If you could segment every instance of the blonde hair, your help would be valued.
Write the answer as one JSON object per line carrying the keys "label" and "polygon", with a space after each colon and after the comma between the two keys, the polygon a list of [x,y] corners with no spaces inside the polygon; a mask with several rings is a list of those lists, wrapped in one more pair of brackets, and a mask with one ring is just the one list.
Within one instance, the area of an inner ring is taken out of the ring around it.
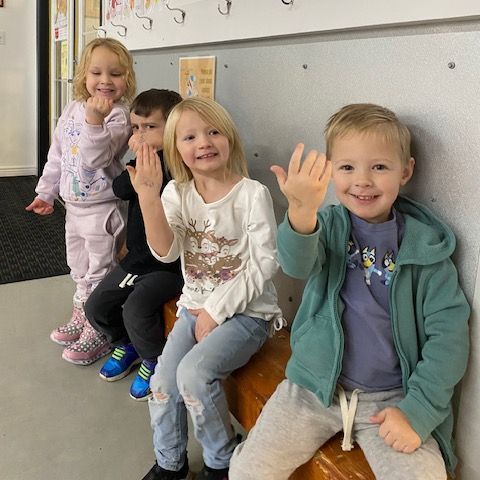
{"label": "blonde hair", "polygon": [[192,173],[189,168],[185,165],[176,145],[177,139],[176,130],[177,124],[183,112],[188,111],[196,112],[205,122],[215,128],[228,139],[229,145],[229,158],[227,163],[226,172],[230,173],[235,173],[243,177],[249,177],[248,173],[246,157],[237,131],[233,121],[229,114],[221,105],[214,101],[207,98],[197,96],[188,98],[183,100],[173,108],[167,119],[164,131],[164,156],[173,178],[179,183],[183,183],[187,182],[193,178]]}
{"label": "blonde hair", "polygon": [[373,104],[365,103],[347,105],[331,116],[327,123],[325,130],[326,148],[327,159],[331,157],[332,148],[335,140],[353,132],[360,133],[374,133],[382,135],[387,142],[397,146],[402,164],[406,165],[411,156],[410,151],[411,136],[408,129],[397,117],[390,109]]}
{"label": "blonde hair", "polygon": [[117,40],[110,38],[97,38],[88,43],[83,50],[73,81],[74,98],[79,101],[88,99],[90,95],[86,87],[86,78],[88,69],[90,65],[92,54],[95,49],[99,47],[105,47],[117,55],[121,67],[125,69],[125,78],[126,90],[124,94],[123,99],[129,102],[134,98],[136,91],[136,79],[133,67],[133,60],[130,53],[122,43]]}

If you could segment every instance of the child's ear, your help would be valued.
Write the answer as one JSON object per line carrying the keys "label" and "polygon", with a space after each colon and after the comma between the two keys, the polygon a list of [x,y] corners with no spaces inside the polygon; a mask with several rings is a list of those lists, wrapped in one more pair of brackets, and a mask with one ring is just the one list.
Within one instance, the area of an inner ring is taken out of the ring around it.
{"label": "child's ear", "polygon": [[415,164],[415,160],[412,156],[407,162],[407,163],[403,169],[402,177],[401,182],[401,186],[404,186],[411,178],[413,174]]}

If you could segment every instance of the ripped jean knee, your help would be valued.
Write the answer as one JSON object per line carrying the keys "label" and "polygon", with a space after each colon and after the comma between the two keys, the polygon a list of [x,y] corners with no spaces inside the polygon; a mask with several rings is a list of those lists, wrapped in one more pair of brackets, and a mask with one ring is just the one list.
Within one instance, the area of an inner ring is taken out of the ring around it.
{"label": "ripped jean knee", "polygon": [[164,393],[160,391],[155,391],[157,392],[152,392],[153,394],[151,398],[152,401],[156,403],[167,403],[170,397],[169,396],[169,395]]}
{"label": "ripped jean knee", "polygon": [[189,393],[185,391],[182,396],[185,406],[190,413],[196,424],[198,428],[199,427],[204,424],[205,419],[204,416],[204,412],[205,408],[201,401]]}

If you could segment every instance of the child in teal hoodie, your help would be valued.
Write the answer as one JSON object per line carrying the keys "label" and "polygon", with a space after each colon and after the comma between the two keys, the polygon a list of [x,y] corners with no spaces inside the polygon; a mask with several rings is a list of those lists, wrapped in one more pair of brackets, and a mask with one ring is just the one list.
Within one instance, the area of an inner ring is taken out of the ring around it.
{"label": "child in teal hoodie", "polygon": [[[351,450],[354,440],[361,446],[377,480],[437,480],[446,478],[446,469],[453,471],[456,462],[452,446],[453,420],[451,402],[454,388],[465,372],[469,348],[468,331],[469,306],[459,285],[457,271],[450,258],[455,248],[453,232],[425,207],[399,194],[399,189],[411,179],[415,162],[410,155],[410,132],[389,109],[370,104],[354,104],[344,107],[330,118],[326,130],[327,156],[311,151],[302,162],[303,145],[297,145],[286,173],[280,166],[271,167],[289,204],[286,217],[278,232],[279,259],[283,270],[291,277],[308,280],[301,303],[293,324],[291,337],[292,355],[285,370],[287,378],[278,386],[245,442],[238,446],[231,461],[230,480],[283,480],[310,458],[320,446],[339,431],[344,431],[343,450]],[[324,199],[331,176],[339,204],[318,211]]]}

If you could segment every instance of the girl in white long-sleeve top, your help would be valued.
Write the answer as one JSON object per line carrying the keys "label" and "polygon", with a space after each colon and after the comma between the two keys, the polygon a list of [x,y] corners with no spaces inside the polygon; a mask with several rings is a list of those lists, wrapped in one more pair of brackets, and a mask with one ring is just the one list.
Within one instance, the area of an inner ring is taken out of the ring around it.
{"label": "girl in white long-sleeve top", "polygon": [[120,174],[123,169],[121,159],[127,149],[131,130],[127,102],[135,96],[136,83],[131,54],[120,42],[110,38],[94,39],[84,48],[74,80],[74,101],[67,105],[58,121],[44,170],[36,188],[37,197],[25,208],[43,216],[52,213],[55,199],[60,196],[66,204],[66,243],[67,261],[77,288],[74,295],[72,317],[68,323],[55,329],[50,336],[53,341],[66,346],[62,357],[72,363],[88,365],[112,350],[105,337],[92,328],[84,316],[83,306],[90,293],[116,263],[117,248],[124,229],[125,208],[112,191],[112,180]]}
{"label": "girl in white long-sleeve top", "polygon": [[147,240],[154,255],[161,261],[170,262],[180,257],[185,283],[178,305],[178,319],[167,341],[151,380],[152,397],[149,402],[156,462],[143,480],[182,480],[188,477],[187,440],[187,409],[191,416],[195,435],[203,448],[204,467],[196,479],[203,480],[227,480],[229,461],[237,442],[233,431],[221,380],[246,363],[267,339],[270,324],[282,318],[272,278],[277,269],[275,240],[276,225],[271,198],[267,187],[248,177],[245,156],[232,120],[226,111],[214,101],[198,97],[182,100],[171,112],[165,126],[164,151],[173,180],[166,186],[160,200],[159,193],[163,178],[160,163],[154,150],[145,144],[138,149],[136,168],[127,167],[139,199],[145,224]]}

